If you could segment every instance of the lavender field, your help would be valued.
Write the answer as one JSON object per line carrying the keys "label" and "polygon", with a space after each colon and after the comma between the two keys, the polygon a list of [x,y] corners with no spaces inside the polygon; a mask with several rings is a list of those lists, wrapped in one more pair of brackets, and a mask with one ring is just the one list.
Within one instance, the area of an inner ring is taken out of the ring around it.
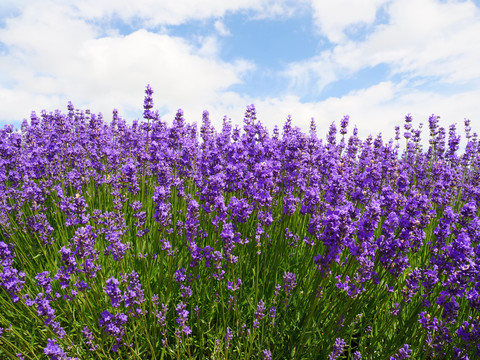
{"label": "lavender field", "polygon": [[[143,120],[130,124],[114,110],[112,121],[69,104],[67,112],[33,114],[17,131],[8,125],[0,133],[0,359],[460,359],[480,359],[480,143],[466,119],[461,129],[439,127],[437,116],[432,115],[421,128],[408,114],[396,130],[396,139],[383,139],[381,135],[360,139],[346,116],[318,135],[313,120],[308,134],[302,133],[289,117],[281,129],[275,128],[271,134],[257,118],[253,105],[247,108],[242,129],[225,118],[221,129],[214,129],[205,111],[200,126],[186,122],[180,109],[170,127],[153,109],[152,88],[146,87]],[[466,147],[459,151],[460,131]]]}

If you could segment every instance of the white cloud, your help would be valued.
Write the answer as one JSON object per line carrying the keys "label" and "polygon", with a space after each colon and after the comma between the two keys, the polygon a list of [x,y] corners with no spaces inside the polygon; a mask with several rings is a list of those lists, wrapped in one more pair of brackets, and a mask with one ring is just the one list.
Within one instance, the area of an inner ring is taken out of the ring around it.
{"label": "white cloud", "polygon": [[340,74],[343,70],[343,76],[347,75],[348,76],[351,72],[344,68],[344,69],[336,63],[332,57],[332,51],[325,51],[321,54],[301,61],[290,63],[282,73],[283,76],[289,79],[289,91],[297,93],[310,93],[317,94],[321,92],[325,86],[336,81],[340,78]]}
{"label": "white cloud", "polygon": [[225,24],[221,20],[217,20],[216,22],[215,20],[214,26],[217,32],[222,36],[231,36],[230,30],[227,28]]}
{"label": "white cloud", "polygon": [[314,12],[313,16],[317,25],[325,36],[331,41],[335,43],[343,42],[346,38],[345,31],[348,27],[358,24],[372,24],[376,18],[376,14],[379,8],[389,0],[365,0],[361,1],[341,0],[332,1],[330,0],[312,0],[312,7]]}
{"label": "white cloud", "polygon": [[[251,70],[254,65],[241,59],[231,63],[222,62],[217,56],[218,45],[214,37],[200,38],[193,44],[182,38],[140,30],[125,36],[114,36],[98,37],[100,32],[95,26],[75,17],[70,7],[43,7],[35,3],[27,7],[19,17],[9,20],[5,29],[0,30],[0,40],[8,46],[8,53],[0,57],[1,68],[10,70],[4,76],[9,78],[11,86],[2,89],[3,95],[0,101],[0,118],[21,118],[29,116],[31,109],[64,109],[68,100],[72,100],[76,106],[107,114],[117,107],[122,111],[141,110],[144,86],[151,84],[156,93],[156,105],[160,108],[172,109],[187,104],[194,107],[211,102],[230,86],[241,82],[244,72]],[[17,101],[10,102],[13,98],[20,99],[29,107],[19,106],[12,110],[12,104]]]}
{"label": "white cloud", "polygon": [[199,20],[211,18],[219,18],[229,12],[248,11],[252,11],[252,16],[264,18],[269,18],[280,15],[290,15],[295,9],[295,1],[287,0],[205,0],[201,1],[193,0],[160,1],[156,0],[138,0],[134,1],[126,0],[76,0],[75,5],[79,15],[84,18],[89,18],[100,19],[104,18],[117,17],[128,23],[140,19],[148,26],[167,25],[174,25],[181,24],[192,19]]}
{"label": "white cloud", "polygon": [[[457,84],[480,81],[480,46],[478,42],[478,34],[480,34],[480,10],[470,1],[465,2],[451,1],[444,3],[433,0],[393,0],[386,9],[390,17],[389,23],[376,26],[364,41],[357,42],[347,39],[333,48],[311,58],[291,64],[285,71],[285,75],[290,78],[293,88],[298,91],[302,85],[316,85],[317,91],[321,91],[326,85],[342,78],[348,77],[360,70],[382,64],[389,65],[392,75],[399,74],[404,78],[431,77],[441,82]],[[340,32],[354,20],[348,18],[342,23],[337,23]],[[323,24],[329,28],[329,22],[336,21],[325,19]]]}
{"label": "white cloud", "polygon": [[455,82],[465,82],[480,77],[480,69],[477,65],[480,60],[480,47],[477,40],[480,33],[480,10],[471,2],[464,2],[452,1],[444,3],[432,0],[399,0],[392,3],[389,9],[391,19],[389,25],[381,26],[363,43],[355,45],[351,43],[338,50],[336,57],[340,59],[340,55],[344,50],[352,55],[357,55],[358,66],[375,65],[382,62],[391,64],[394,72],[399,73],[408,73],[412,76],[430,76],[441,77],[442,81]]}

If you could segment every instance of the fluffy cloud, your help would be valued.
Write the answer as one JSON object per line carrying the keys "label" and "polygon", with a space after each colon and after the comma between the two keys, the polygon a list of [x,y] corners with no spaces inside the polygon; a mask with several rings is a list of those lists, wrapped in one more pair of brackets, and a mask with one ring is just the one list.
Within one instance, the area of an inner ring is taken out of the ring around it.
{"label": "fluffy cloud", "polygon": [[[355,70],[362,66],[372,66],[382,63],[392,64],[393,73],[402,73],[407,74],[411,77],[420,76],[429,76],[438,77],[442,80],[454,83],[465,82],[480,77],[480,68],[474,65],[480,62],[480,47],[475,43],[480,31],[480,10],[471,2],[448,2],[444,3],[432,0],[400,0],[392,2],[389,8],[390,20],[389,24],[380,26],[365,42],[355,44],[351,42],[337,49],[333,56],[339,60],[343,60],[343,65]],[[349,61],[342,54],[355,56],[356,62]]]}
{"label": "fluffy cloud", "polygon": [[[323,19],[320,26],[329,37],[334,37],[342,40],[339,44],[309,59],[290,64],[284,74],[291,79],[292,87],[297,91],[303,86],[310,87],[313,83],[319,92],[328,84],[349,76],[364,68],[370,68],[380,64],[388,64],[392,76],[399,75],[403,78],[414,79],[430,77],[439,82],[460,84],[474,82],[478,85],[480,77],[480,48],[477,43],[477,38],[480,33],[480,10],[470,1],[465,2],[451,1],[445,3],[432,0],[394,0],[385,8],[389,18],[388,24],[377,25],[364,41],[355,41],[344,38],[344,30],[348,25],[360,20],[373,21],[366,15],[374,13],[380,2],[375,6],[371,5],[370,11],[360,12],[357,17],[349,17],[341,21]],[[335,23],[335,27],[329,26],[330,22]]]}
{"label": "fluffy cloud", "polygon": [[[295,125],[308,132],[311,117],[315,118],[321,137],[325,134],[330,123],[339,120],[346,114],[351,115],[351,125],[357,124],[362,136],[382,132],[387,139],[394,135],[394,126],[403,124],[403,115],[412,113],[416,122],[426,122],[431,112],[440,115],[443,127],[454,122],[461,125],[464,117],[471,117],[473,126],[480,116],[480,50],[475,35],[480,33],[480,10],[470,1],[400,0],[363,2],[357,10],[357,2],[340,1],[335,3],[317,0],[296,2],[288,0],[244,1],[164,2],[141,0],[135,2],[86,0],[70,4],[56,0],[8,2],[8,8],[2,8],[0,15],[10,17],[0,30],[0,119],[10,121],[28,117],[31,109],[65,109],[68,100],[72,100],[75,106],[102,112],[108,120],[113,108],[118,108],[121,115],[130,120],[142,115],[143,91],[146,84],[151,84],[154,90],[155,107],[160,109],[164,119],[171,120],[177,108],[183,108],[188,121],[200,122],[203,109],[209,110],[213,123],[219,127],[225,114],[241,125],[246,105],[255,103],[260,120],[272,130],[275,124],[281,127],[289,113],[293,116]],[[262,75],[255,64],[241,59],[226,61],[221,58],[223,41],[233,41],[234,35],[226,39],[219,38],[230,34],[224,20],[229,12],[246,11],[256,19],[289,15],[304,10],[307,5],[311,7],[314,24],[331,41],[330,48],[321,50],[312,58],[289,64],[281,74],[290,84],[285,91],[265,98],[257,98],[231,90],[250,76]],[[327,97],[322,91],[329,83],[355,76],[359,71],[381,65],[390,70],[390,76],[379,80],[371,86],[345,92],[343,96]],[[201,35],[188,36],[190,40],[169,34],[162,26],[209,18],[215,29]],[[350,29],[355,26],[370,29],[362,41],[353,40]],[[131,24],[132,32],[122,36],[115,25],[118,20]],[[381,8],[387,22],[379,24],[376,18]],[[301,98],[308,93],[310,102]]]}
{"label": "fluffy cloud", "polygon": [[[102,30],[96,25],[78,18],[72,8],[67,6],[49,7],[33,3],[24,9],[20,16],[7,21],[6,27],[0,31],[0,41],[7,46],[8,52],[0,56],[0,68],[10,70],[3,74],[2,103],[8,99],[8,106],[0,106],[0,118],[11,118],[17,116],[28,117],[31,108],[38,110],[65,107],[68,100],[72,100],[77,107],[88,107],[109,114],[115,106],[126,112],[140,109],[142,104],[142,92],[146,84],[150,83],[155,88],[158,107],[167,111],[185,104],[194,107],[213,102],[227,87],[241,82],[242,74],[252,68],[252,63],[240,60],[228,64],[217,57],[218,45],[213,37],[198,38],[194,44],[182,38],[140,29],[126,36],[116,34],[101,37]],[[19,102],[30,105],[27,111],[24,106],[12,111],[12,105]],[[11,86],[5,87],[6,82]]]}
{"label": "fluffy cloud", "polygon": [[218,33],[222,36],[229,36],[231,35],[230,31],[226,26],[221,20],[217,20],[216,22],[215,20],[214,26]]}
{"label": "fluffy cloud", "polygon": [[141,19],[143,24],[148,26],[169,25],[178,25],[190,20],[198,20],[221,17],[227,13],[242,11],[251,11],[255,17],[267,18],[280,15],[289,14],[294,10],[295,6],[292,5],[290,0],[205,0],[201,1],[193,0],[160,1],[154,0],[138,0],[134,1],[126,0],[79,0],[75,2],[75,6],[80,16],[86,18],[96,18],[96,19],[117,17],[128,23]]}
{"label": "fluffy cloud", "polygon": [[321,31],[331,42],[338,43],[343,41],[346,37],[345,30],[354,25],[364,24],[365,25],[371,24],[375,20],[378,9],[389,0],[372,0],[362,1],[340,0],[333,1],[327,0],[312,0],[311,7],[312,5],[314,20]]}

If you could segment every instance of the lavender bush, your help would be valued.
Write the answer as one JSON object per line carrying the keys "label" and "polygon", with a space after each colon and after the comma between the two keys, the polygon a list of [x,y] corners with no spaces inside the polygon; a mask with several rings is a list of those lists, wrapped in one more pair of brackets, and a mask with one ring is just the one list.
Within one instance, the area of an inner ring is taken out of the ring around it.
{"label": "lavender bush", "polygon": [[25,120],[18,132],[8,125],[0,133],[0,358],[40,359],[202,359],[467,359],[480,358],[480,143],[465,120],[466,149],[459,155],[460,138],[455,127],[441,128],[435,115],[429,118],[429,146],[424,152],[420,127],[415,129],[410,115],[406,115],[403,134],[397,126],[395,140],[384,141],[381,135],[360,140],[356,129],[348,136],[348,115],[341,120],[339,129],[332,123],[325,139],[318,139],[313,119],[309,135],[301,132],[288,117],[282,132],[276,127],[271,135],[257,119],[254,106],[247,107],[243,128],[233,127],[225,117],[221,131],[214,129],[205,111],[200,128],[186,122],[180,109],[170,127],[153,109],[152,89],[147,87],[142,121],[129,125],[115,111],[109,124],[99,115],[74,109],[70,102],[67,113],[33,113],[29,123]]}

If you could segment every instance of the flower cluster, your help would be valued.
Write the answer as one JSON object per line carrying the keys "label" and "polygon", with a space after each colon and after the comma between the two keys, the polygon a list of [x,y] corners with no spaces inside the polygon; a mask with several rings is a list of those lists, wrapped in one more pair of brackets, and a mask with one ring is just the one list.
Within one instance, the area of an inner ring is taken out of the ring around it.
{"label": "flower cluster", "polygon": [[[429,141],[422,140],[422,125],[417,126],[409,113],[395,129],[395,139],[385,140],[381,134],[360,138],[356,127],[349,136],[351,118],[347,115],[322,130],[326,136],[321,140],[318,126],[312,118],[308,134],[293,125],[291,116],[271,134],[258,119],[254,105],[247,106],[242,128],[225,117],[217,130],[205,110],[200,126],[188,123],[181,109],[169,125],[153,108],[153,89],[146,86],[143,119],[127,123],[115,109],[110,124],[99,114],[77,110],[69,103],[67,112],[33,113],[16,132],[10,125],[0,130],[0,305],[7,310],[0,317],[0,358],[17,355],[18,359],[43,350],[48,358],[67,359],[67,352],[86,358],[105,353],[105,346],[121,357],[200,357],[294,358],[362,358],[421,359],[439,357],[462,359],[480,357],[480,142],[470,120],[464,120],[466,139],[461,138],[456,126],[446,127],[434,113],[428,119]],[[56,336],[44,348],[18,341],[19,334],[36,338],[45,331]]]}

